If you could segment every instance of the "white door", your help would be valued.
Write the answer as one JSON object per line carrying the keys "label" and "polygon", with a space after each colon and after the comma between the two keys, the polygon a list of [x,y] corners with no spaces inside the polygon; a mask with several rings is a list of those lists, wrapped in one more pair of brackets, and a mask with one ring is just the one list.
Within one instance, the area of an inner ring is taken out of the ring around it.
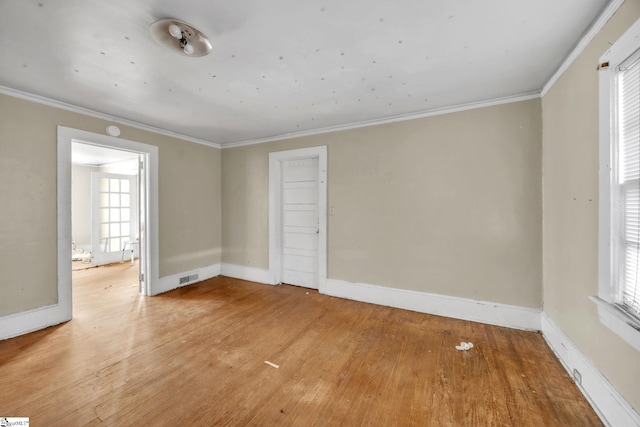
{"label": "white door", "polygon": [[[97,265],[121,261],[125,242],[135,242],[138,227],[137,198],[137,176],[105,173],[92,173],[92,247],[93,263]],[[134,248],[137,252],[137,244],[134,244]]]}
{"label": "white door", "polygon": [[136,215],[138,234],[138,248],[139,264],[139,290],[143,295],[147,295],[147,284],[145,274],[147,270],[147,239],[146,219],[147,193],[146,184],[147,186],[146,171],[146,159],[147,155],[143,154],[139,154],[138,159],[138,169],[137,206],[138,214]]}
{"label": "white door", "polygon": [[319,231],[318,198],[318,157],[304,159],[283,161],[282,168],[282,213],[283,217],[282,256],[282,282],[317,289],[318,285],[318,235]]}

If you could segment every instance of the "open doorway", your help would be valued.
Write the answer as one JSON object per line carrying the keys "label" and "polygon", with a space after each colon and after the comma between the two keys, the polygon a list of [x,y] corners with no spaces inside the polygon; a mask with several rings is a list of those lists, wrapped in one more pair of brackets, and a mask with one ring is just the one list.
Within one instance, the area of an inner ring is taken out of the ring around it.
{"label": "open doorway", "polygon": [[[141,257],[141,229],[144,225],[144,203],[145,193],[144,178],[144,156],[140,153],[81,142],[73,141],[71,145],[72,181],[71,225],[72,243],[72,271],[83,270],[118,263],[127,263],[131,269],[136,269],[135,277],[141,277],[139,265],[145,261]],[[143,293],[142,279],[138,281],[138,290]]]}
{"label": "open doorway", "polygon": [[147,189],[145,193],[148,197],[143,204],[145,208],[146,237],[140,240],[147,243],[138,249],[145,254],[141,259],[148,261],[140,266],[143,282],[143,295],[156,295],[171,288],[173,282],[161,282],[159,276],[158,175],[159,159],[158,147],[138,142],[61,126],[57,126],[57,149],[56,192],[57,206],[56,210],[57,234],[57,301],[52,305],[22,313],[6,325],[3,331],[3,336],[14,336],[71,320],[73,316],[71,255],[72,251],[71,208],[71,144],[75,141],[141,153],[146,157],[146,167],[144,172]]}
{"label": "open doorway", "polygon": [[58,126],[57,151],[57,223],[58,245],[58,300],[56,304],[44,311],[33,315],[31,321],[40,325],[47,325],[71,320],[73,316],[72,271],[71,261],[73,244],[72,239],[72,144],[77,142],[99,147],[120,150],[141,156],[143,169],[139,171],[139,186],[145,187],[139,193],[141,197],[139,215],[141,223],[138,230],[139,242],[137,250],[139,254],[138,268],[140,269],[139,280],[142,295],[156,295],[162,291],[159,275],[158,212],[158,147],[138,142],[61,126]]}

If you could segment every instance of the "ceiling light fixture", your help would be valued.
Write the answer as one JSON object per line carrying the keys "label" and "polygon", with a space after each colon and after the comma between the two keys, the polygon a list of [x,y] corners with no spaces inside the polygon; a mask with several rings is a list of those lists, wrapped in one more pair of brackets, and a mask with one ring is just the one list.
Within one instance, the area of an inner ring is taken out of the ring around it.
{"label": "ceiling light fixture", "polygon": [[185,56],[204,56],[211,52],[212,46],[206,35],[189,24],[175,19],[165,19],[154,22],[150,27],[150,31],[153,38],[157,43]]}

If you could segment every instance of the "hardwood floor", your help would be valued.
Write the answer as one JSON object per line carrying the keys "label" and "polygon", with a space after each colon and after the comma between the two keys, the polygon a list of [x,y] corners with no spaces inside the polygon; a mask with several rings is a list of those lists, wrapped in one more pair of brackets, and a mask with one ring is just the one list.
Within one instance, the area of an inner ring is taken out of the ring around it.
{"label": "hardwood floor", "polygon": [[[0,343],[0,416],[29,416],[32,426],[120,425],[171,426],[181,425],[412,426],[589,426],[602,424],[539,334],[462,321],[328,297],[307,289],[284,285],[275,287],[221,277],[152,298],[138,296],[135,269],[126,264],[74,272],[74,321]],[[453,348],[462,341],[472,341],[475,347],[465,352]]]}

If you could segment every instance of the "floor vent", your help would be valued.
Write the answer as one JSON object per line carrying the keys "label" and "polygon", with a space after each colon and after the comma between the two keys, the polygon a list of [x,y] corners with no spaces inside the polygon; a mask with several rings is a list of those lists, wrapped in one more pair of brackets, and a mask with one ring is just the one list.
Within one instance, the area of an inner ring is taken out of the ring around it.
{"label": "floor vent", "polygon": [[195,281],[197,281],[199,277],[198,273],[194,273],[194,274],[187,275],[179,278],[179,285],[181,285]]}

